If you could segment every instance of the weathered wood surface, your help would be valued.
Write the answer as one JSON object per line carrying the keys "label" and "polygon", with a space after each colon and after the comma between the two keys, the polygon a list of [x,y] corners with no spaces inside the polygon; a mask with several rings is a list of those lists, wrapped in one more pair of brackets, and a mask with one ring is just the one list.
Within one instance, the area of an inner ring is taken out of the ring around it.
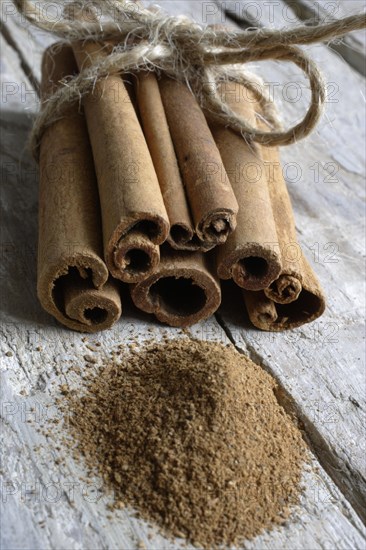
{"label": "weathered wood surface", "polygon": [[[234,342],[237,347],[275,375],[281,387],[280,398],[283,406],[298,413],[314,451],[314,468],[306,474],[307,489],[301,505],[287,524],[246,544],[247,548],[275,549],[282,548],[365,548],[365,536],[360,518],[364,475],[364,434],[362,422],[365,406],[363,360],[362,301],[363,281],[362,242],[364,215],[362,201],[364,174],[364,133],[361,101],[364,80],[324,45],[308,48],[334,85],[326,115],[314,135],[305,141],[282,150],[301,243],[319,275],[328,296],[328,311],[320,321],[284,335],[261,333],[250,328],[237,294],[226,284],[224,288],[224,304],[217,317],[191,328],[192,335],[202,338]],[[100,362],[119,344],[133,339],[160,338],[164,332],[177,338],[179,331],[161,327],[150,317],[134,311],[125,295],[123,318],[113,329],[102,334],[85,338],[60,327],[41,310],[35,295],[35,261],[37,222],[37,174],[35,166],[24,148],[28,131],[39,102],[33,88],[39,78],[39,62],[42,47],[49,38],[25,28],[18,19],[7,15],[1,61],[2,93],[2,224],[1,359],[3,367],[2,399],[3,443],[2,548],[135,548],[141,540],[151,549],[176,547],[155,533],[149,541],[147,526],[126,512],[111,520],[108,516],[108,495],[96,492],[97,480],[93,492],[83,479],[83,469],[70,458],[58,465],[59,452],[53,439],[37,432],[36,427],[58,415],[53,403],[60,383],[76,384],[68,370],[71,363],[82,363],[90,343],[101,342]],[[298,117],[298,108],[306,103],[306,83],[300,88],[302,97],[296,102],[282,100],[302,82],[297,71],[289,64],[265,63],[266,79],[273,83],[287,122]],[[214,2],[161,2],[171,13],[191,13],[200,23],[229,22]],[[275,11],[276,25],[283,25],[283,16],[278,5]],[[302,172],[300,180],[296,181],[300,168]]]}

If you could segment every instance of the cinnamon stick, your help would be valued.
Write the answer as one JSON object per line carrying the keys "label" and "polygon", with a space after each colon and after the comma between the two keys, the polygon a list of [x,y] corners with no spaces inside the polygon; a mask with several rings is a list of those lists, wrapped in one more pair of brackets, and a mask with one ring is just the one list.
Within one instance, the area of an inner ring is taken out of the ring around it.
{"label": "cinnamon stick", "polygon": [[[117,282],[110,278],[105,264],[102,259],[103,247],[98,194],[91,151],[84,116],[78,112],[78,106],[70,106],[65,116],[48,128],[43,136],[40,151],[39,226],[37,288],[38,296],[43,307],[59,321],[68,327],[78,331],[93,332],[109,327],[121,316],[121,302]],[[58,44],[45,51],[42,66],[42,98],[44,102],[51,93],[56,91],[61,79],[76,72],[77,68],[72,49],[65,44]]]}
{"label": "cinnamon stick", "polygon": [[203,113],[197,101],[185,84],[179,82],[163,76],[159,82],[160,91],[171,136],[174,146],[186,192],[195,230],[198,237],[204,244],[208,248],[225,242],[228,236],[235,228],[238,205],[216,145]]}
{"label": "cinnamon stick", "polygon": [[297,239],[291,202],[283,176],[277,148],[271,147],[262,147],[262,153],[267,169],[267,176],[273,211],[276,223],[280,249],[282,250],[282,261],[283,265],[280,276],[265,290],[258,292],[244,291],[244,297],[249,316],[254,325],[264,330],[277,331],[294,328],[317,318],[325,311],[325,300],[323,292],[316,276],[303,254]]}
{"label": "cinnamon stick", "polygon": [[156,76],[153,72],[138,74],[136,87],[139,112],[142,122],[144,133],[156,171],[170,223],[170,231],[167,240],[172,247],[179,250],[203,250],[213,247],[215,243],[205,246],[197,237],[193,224],[176,156],[165,113]]}
{"label": "cinnamon stick", "polygon": [[[255,143],[248,143],[239,135],[230,129],[218,124],[211,124],[211,129],[239,205],[236,230],[229,236],[225,244],[217,249],[217,268],[219,277],[223,279],[232,278],[240,287],[251,290],[258,290],[266,288],[278,277],[281,271],[281,253],[277,245],[278,239],[268,186],[266,172],[261,153],[261,148]],[[254,106],[255,98],[244,86],[231,82],[220,84],[220,92],[224,100],[236,113],[245,118],[254,126],[256,122]]]}
{"label": "cinnamon stick", "polygon": [[[169,221],[152,160],[137,116],[123,81],[119,75],[112,75],[96,82],[93,92],[84,98],[83,102],[95,164],[101,205],[105,260],[110,271],[113,276],[126,282],[137,282],[150,274],[158,266],[160,255],[158,245],[166,240],[169,230]],[[80,70],[85,69],[102,57],[106,55],[106,46],[97,43],[77,44],[72,47]]]}
{"label": "cinnamon stick", "polygon": [[134,304],[145,312],[152,313],[162,322],[177,327],[186,327],[206,318],[215,312],[221,303],[221,294],[219,281],[214,272],[211,258],[199,252],[186,252],[173,250],[167,244],[162,247],[160,264],[155,272],[143,281],[131,286],[131,294]]}
{"label": "cinnamon stick", "polygon": [[283,175],[279,155],[278,149],[273,147],[262,147],[262,155],[265,163],[269,190],[275,219],[277,228],[278,240],[282,255],[282,268],[280,276],[265,291],[265,295],[279,303],[289,303],[297,299],[301,291],[303,263],[303,254],[297,239],[294,216],[291,202]]}

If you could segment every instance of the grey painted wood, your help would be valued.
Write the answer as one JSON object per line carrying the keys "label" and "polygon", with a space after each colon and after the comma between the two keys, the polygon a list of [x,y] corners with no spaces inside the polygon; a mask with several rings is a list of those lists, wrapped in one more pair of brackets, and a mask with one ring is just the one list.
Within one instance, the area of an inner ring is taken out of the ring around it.
{"label": "grey painted wood", "polygon": [[[195,337],[226,342],[232,339],[237,347],[274,374],[280,385],[279,399],[288,410],[295,409],[301,417],[314,452],[312,468],[305,475],[306,491],[301,504],[287,524],[246,544],[246,548],[266,549],[289,548],[362,548],[366,545],[364,529],[353,507],[359,511],[362,478],[364,474],[362,416],[365,409],[364,376],[360,366],[363,356],[360,292],[362,281],[362,243],[360,237],[364,220],[362,207],[363,179],[363,138],[354,139],[362,130],[362,121],[355,98],[365,81],[337,59],[323,46],[310,50],[339,86],[325,119],[314,136],[283,151],[284,162],[297,164],[303,172],[301,183],[289,182],[301,240],[320,277],[330,300],[326,316],[315,324],[281,336],[261,333],[250,328],[242,307],[234,306],[233,289],[224,285],[225,303],[218,316],[193,327],[190,332]],[[124,316],[114,328],[99,335],[85,337],[62,328],[41,310],[35,295],[35,263],[37,220],[37,171],[24,146],[38,101],[36,94],[22,92],[22,82],[30,92],[34,81],[38,78],[41,49],[51,39],[23,30],[21,23],[8,19],[7,24],[13,40],[12,46],[5,42],[1,51],[1,74],[5,83],[17,83],[19,87],[8,87],[7,103],[2,103],[1,125],[5,133],[1,153],[1,163],[3,171],[2,192],[1,332],[3,452],[2,544],[4,548],[137,548],[141,540],[148,548],[167,549],[176,546],[154,532],[148,540],[149,527],[124,510],[110,520],[108,509],[109,496],[102,493],[99,499],[85,481],[83,468],[68,455],[63,463],[57,448],[58,431],[51,438],[36,430],[58,413],[53,404],[60,384],[77,384],[68,369],[71,364],[79,364],[84,368],[95,368],[121,343],[163,336],[182,337],[179,330],[161,327],[151,317],[135,311],[124,294]],[[226,19],[211,3],[183,2],[162,2],[173,13],[191,13],[200,21],[211,23],[208,15],[217,22]],[[270,81],[297,82],[298,74],[291,65],[266,64]],[[88,346],[96,342],[101,343],[97,365],[84,364],[83,355],[90,353]],[[297,104],[281,101],[288,121],[296,117],[301,100]],[[336,181],[329,183],[325,163],[337,163]],[[337,250],[323,248],[330,242],[336,242]],[[319,183],[315,182],[317,161],[319,165]],[[23,73],[31,70],[31,79]],[[352,500],[351,491],[358,497]]]}

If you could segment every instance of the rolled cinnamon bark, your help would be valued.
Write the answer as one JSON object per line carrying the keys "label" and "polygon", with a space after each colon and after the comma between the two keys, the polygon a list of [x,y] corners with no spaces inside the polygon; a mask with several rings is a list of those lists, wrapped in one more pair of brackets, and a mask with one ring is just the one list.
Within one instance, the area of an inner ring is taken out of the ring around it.
{"label": "rolled cinnamon bark", "polygon": [[[39,223],[37,290],[42,307],[67,327],[84,332],[93,332],[110,327],[121,316],[121,301],[117,282],[110,278],[102,257],[103,251],[98,193],[91,150],[84,115],[78,112],[78,106],[70,106],[66,114],[44,132],[40,149]],[[78,71],[72,49],[64,44],[57,44],[45,51],[42,67],[42,97],[43,101],[60,86],[61,79]]]}
{"label": "rolled cinnamon bark", "polygon": [[195,230],[198,237],[204,244],[208,248],[225,242],[228,236],[236,227],[236,217],[238,210],[238,205],[222,162],[221,157],[213,138],[203,113],[197,101],[185,84],[179,82],[163,76],[158,82],[167,120],[186,192]]}
{"label": "rolled cinnamon bark", "polygon": [[325,306],[325,299],[319,283],[312,269],[304,257],[302,259],[302,281],[301,290],[297,297],[294,301],[285,303],[278,303],[267,297],[264,291],[260,291],[256,292],[243,290],[244,299],[247,309],[249,317],[254,326],[263,330],[270,331],[280,331],[295,328],[316,319],[324,312]]}
{"label": "rolled cinnamon bark", "polygon": [[[215,124],[210,126],[239,205],[236,230],[229,236],[225,244],[217,249],[217,269],[219,277],[223,279],[232,278],[240,287],[251,290],[258,290],[266,288],[279,276],[282,266],[275,221],[273,215],[265,168],[262,158],[260,145],[253,143],[248,143],[239,135],[228,128]],[[225,102],[236,112],[254,126],[256,122],[254,106],[255,102],[254,96],[243,86],[233,82],[227,82],[220,85],[220,92]]]}
{"label": "rolled cinnamon bark", "polygon": [[280,247],[282,251],[282,259],[283,267],[280,275],[268,288],[258,292],[244,291],[244,298],[250,319],[255,326],[264,330],[277,331],[294,328],[317,318],[325,311],[325,300],[323,292],[316,276],[303,254],[297,239],[291,202],[283,176],[277,148],[263,147],[262,155],[266,165],[267,177]]}
{"label": "rolled cinnamon bark", "polygon": [[[150,274],[158,266],[160,255],[158,245],[165,241],[169,232],[169,221],[152,160],[139,122],[134,108],[122,79],[119,75],[112,75],[96,82],[92,93],[85,97],[83,101],[96,170],[101,205],[105,260],[110,271],[113,276],[126,282],[137,282]],[[106,47],[97,43],[76,44],[72,47],[80,70],[85,69],[106,54]]]}
{"label": "rolled cinnamon bark", "polygon": [[156,271],[145,280],[131,287],[131,294],[134,304],[145,312],[152,313],[162,322],[177,327],[186,327],[206,318],[215,312],[221,303],[221,294],[219,281],[214,272],[211,258],[199,252],[190,252],[176,251],[164,244],[161,253],[161,261]]}
{"label": "rolled cinnamon bark", "polygon": [[141,119],[145,136],[156,171],[170,223],[170,231],[167,240],[172,247],[178,250],[206,250],[213,247],[215,243],[205,246],[197,237],[193,224],[182,180],[160,93],[156,75],[152,72],[147,73],[139,73],[137,79],[136,92],[139,112]]}

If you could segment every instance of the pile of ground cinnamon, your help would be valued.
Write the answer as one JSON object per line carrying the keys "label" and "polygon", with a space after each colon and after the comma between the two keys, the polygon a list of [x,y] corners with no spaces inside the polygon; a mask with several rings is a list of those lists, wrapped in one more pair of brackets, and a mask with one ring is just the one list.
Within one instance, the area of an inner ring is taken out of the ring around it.
{"label": "pile of ground cinnamon", "polygon": [[141,517],[159,525],[167,535],[181,536],[196,544],[208,547],[233,544],[254,536],[274,523],[282,523],[289,514],[289,506],[298,502],[303,464],[306,460],[306,448],[300,432],[275,398],[275,381],[258,366],[232,348],[218,344],[181,339],[158,344],[149,344],[140,351],[132,350],[117,362],[106,365],[90,378],[83,395],[71,392],[65,396],[72,415],[70,429],[88,466],[103,477],[106,485],[127,505],[138,511]]}

